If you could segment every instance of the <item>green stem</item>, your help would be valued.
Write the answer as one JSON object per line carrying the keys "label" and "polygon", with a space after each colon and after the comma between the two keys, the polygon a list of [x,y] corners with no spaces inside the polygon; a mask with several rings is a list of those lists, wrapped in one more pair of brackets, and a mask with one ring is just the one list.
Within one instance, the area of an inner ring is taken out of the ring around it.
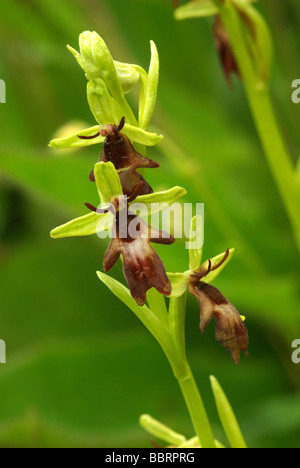
{"label": "green stem", "polygon": [[215,446],[214,438],[210,424],[196,383],[186,358],[185,341],[185,327],[186,305],[186,293],[180,297],[171,299],[169,309],[169,328],[175,344],[178,356],[178,357],[183,364],[184,373],[174,373],[177,379],[184,397],[188,410],[192,420],[195,431],[199,439],[201,447],[206,448],[214,448]]}
{"label": "green stem", "polygon": [[210,424],[196,383],[192,373],[187,363],[187,374],[185,378],[177,378],[183,395],[192,420],[194,428],[198,437],[200,444],[202,448],[215,448],[215,443],[214,438]]}
{"label": "green stem", "polygon": [[295,240],[300,253],[300,192],[299,187],[294,169],[277,121],[272,104],[268,87],[266,84],[260,83],[249,52],[246,41],[240,16],[233,5],[229,1],[219,9],[224,24],[229,35],[230,39],[239,68],[242,75],[246,93],[256,126],[272,173],[279,190],[293,229]]}
{"label": "green stem", "polygon": [[186,292],[181,297],[177,298],[173,298],[170,300],[169,311],[169,328],[175,342],[177,348],[180,355],[186,359],[185,342],[185,330]]}
{"label": "green stem", "polygon": [[291,161],[284,145],[276,119],[268,90],[257,93],[249,93],[248,96],[253,115],[268,161],[272,173],[277,185],[291,222],[295,239],[300,253],[300,194],[293,167]]}

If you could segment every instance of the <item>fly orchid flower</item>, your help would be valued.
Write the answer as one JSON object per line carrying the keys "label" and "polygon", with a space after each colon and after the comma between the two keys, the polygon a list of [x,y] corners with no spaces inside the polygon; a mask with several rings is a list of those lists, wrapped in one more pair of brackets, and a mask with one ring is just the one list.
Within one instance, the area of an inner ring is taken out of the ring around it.
{"label": "fly orchid flower", "polygon": [[267,26],[264,20],[257,10],[251,4],[257,0],[192,0],[178,7],[175,12],[175,17],[178,21],[190,18],[216,16],[213,31],[216,46],[227,82],[232,88],[232,81],[231,74],[234,73],[240,78],[244,80],[246,71],[241,66],[240,46],[233,39],[233,32],[238,30],[241,34],[245,43],[244,55],[246,54],[254,73],[254,78],[260,88],[264,87],[268,81],[270,73],[273,53],[272,40]]}
{"label": "fly orchid flower", "polygon": [[[99,237],[101,232],[111,230],[112,236],[110,245],[104,257],[104,270],[108,272],[122,254],[124,274],[132,295],[140,306],[144,304],[146,291],[153,286],[163,294],[167,295],[171,294],[171,285],[167,277],[162,261],[149,243],[172,244],[175,238],[149,226],[139,217],[129,210],[134,208],[134,202],[140,211],[143,207],[141,214],[147,215],[157,213],[165,209],[186,193],[182,187],[175,187],[169,190],[136,197],[136,192],[126,199],[123,195],[120,179],[114,165],[110,162],[100,162],[95,165],[95,179],[100,197],[100,207],[98,208],[88,203],[86,205],[92,212],[55,229],[51,233],[51,238],[58,238],[78,236],[85,236],[98,233]],[[121,205],[117,200],[122,200]]]}
{"label": "fly orchid flower", "polygon": [[234,73],[240,78],[240,74],[238,66],[233,52],[227,32],[222,22],[220,15],[216,15],[215,19],[213,32],[217,51],[219,55],[222,67],[229,87],[233,87],[232,77],[230,76]]}
{"label": "fly orchid flower", "polygon": [[229,351],[234,362],[238,364],[242,349],[248,356],[248,335],[247,330],[240,315],[236,309],[222,294],[218,289],[202,280],[211,272],[218,269],[226,260],[230,254],[228,249],[220,262],[213,266],[211,260],[208,261],[208,267],[206,271],[196,272],[190,275],[189,291],[198,301],[200,308],[200,329],[202,334],[214,315],[216,323],[216,331],[215,335],[218,342]]}
{"label": "fly orchid flower", "polygon": [[[118,126],[121,119],[125,116],[123,133],[134,143],[143,147],[154,146],[162,140],[162,136],[149,132],[148,128],[155,106],[159,74],[159,57],[155,44],[151,40],[151,60],[148,73],[138,65],[119,62],[113,59],[107,46],[102,38],[96,32],[86,31],[79,36],[79,52],[68,45],[68,48],[84,71],[88,81],[87,88],[87,96],[90,109],[98,124],[66,137],[52,140],[49,145],[55,149],[78,148],[103,143],[107,136],[98,131],[100,126],[104,126],[108,123]],[[139,81],[140,86],[139,107],[139,114],[137,119],[125,97]]]}
{"label": "fly orchid flower", "polygon": [[103,267],[105,272],[109,272],[122,254],[124,275],[130,290],[132,296],[140,307],[146,303],[146,293],[150,288],[154,287],[162,294],[168,296],[171,294],[172,288],[168,278],[162,261],[149,242],[164,244],[172,244],[175,240],[172,236],[164,232],[154,228],[145,223],[140,217],[129,211],[127,201],[124,197],[113,198],[109,207],[102,210],[88,205],[88,207],[94,211],[101,213],[109,210],[114,213],[114,218],[113,233],[110,244],[104,256]]}
{"label": "fly orchid flower", "polygon": [[[125,123],[125,118],[124,116],[118,126],[110,124],[106,125],[103,129],[101,126],[99,130],[95,135],[89,136],[79,136],[79,138],[87,140],[96,138],[100,135],[106,138],[105,139],[99,162],[112,162],[119,174],[124,195],[130,197],[135,190],[136,195],[142,195],[154,192],[146,180],[135,170],[139,168],[155,168],[160,167],[158,163],[148,158],[144,157],[135,150],[129,138],[124,134],[121,131]],[[94,182],[95,180],[94,169],[90,175],[90,180]],[[140,188],[136,191],[137,186]]]}
{"label": "fly orchid flower", "polygon": [[188,290],[198,301],[200,308],[200,329],[202,334],[211,320],[213,316],[216,321],[216,340],[229,351],[234,362],[238,364],[241,350],[248,354],[248,334],[246,328],[240,315],[233,305],[226,299],[220,291],[209,283],[218,276],[218,275],[231,259],[235,249],[227,249],[226,252],[211,259],[200,266],[202,255],[202,238],[199,227],[202,221],[201,216],[197,216],[192,219],[191,228],[191,234],[190,238],[193,239],[192,246],[189,250],[190,261],[188,270],[183,273],[166,273],[172,285],[172,291],[171,298],[180,297]]}

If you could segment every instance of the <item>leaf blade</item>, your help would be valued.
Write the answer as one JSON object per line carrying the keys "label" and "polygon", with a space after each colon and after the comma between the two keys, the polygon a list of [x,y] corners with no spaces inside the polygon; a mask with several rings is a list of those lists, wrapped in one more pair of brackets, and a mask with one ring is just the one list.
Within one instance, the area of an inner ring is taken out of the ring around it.
{"label": "leaf blade", "polygon": [[245,441],[242,434],[238,423],[232,408],[221,386],[217,380],[214,376],[210,376],[210,380],[216,404],[219,416],[223,427],[232,448],[247,448]]}

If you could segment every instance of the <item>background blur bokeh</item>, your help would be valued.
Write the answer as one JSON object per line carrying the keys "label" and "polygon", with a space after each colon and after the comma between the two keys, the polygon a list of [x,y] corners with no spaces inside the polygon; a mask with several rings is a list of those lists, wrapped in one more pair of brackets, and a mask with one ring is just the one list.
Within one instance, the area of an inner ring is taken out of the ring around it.
{"label": "background blur bokeh", "polygon": [[[156,190],[180,184],[188,189],[187,202],[205,202],[205,259],[218,254],[228,247],[237,247],[234,258],[215,283],[246,318],[250,338],[249,359],[242,357],[238,367],[233,364],[228,354],[214,339],[214,324],[210,325],[204,335],[200,335],[198,303],[189,298],[187,320],[187,343],[189,357],[217,438],[226,443],[218,419],[208,378],[211,373],[219,379],[235,410],[248,444],[252,447],[300,447],[300,367],[291,362],[292,341],[300,337],[299,281],[299,260],[289,223],[257,137],[241,84],[237,80],[233,91],[227,88],[214,47],[211,31],[212,19],[175,22],[172,2],[167,0],[1,0],[0,35],[0,76],[7,84],[7,103],[0,106],[0,334],[7,344],[7,365],[0,365],[0,446],[19,447],[151,447],[150,436],[138,426],[138,416],[146,412],[190,437],[193,432],[179,389],[160,348],[131,312],[100,283],[95,273],[101,266],[106,243],[96,238],[51,240],[48,233],[52,228],[86,212],[83,202],[97,203],[97,193],[87,177],[101,150],[97,146],[71,153],[50,150],[47,145],[58,129],[66,125],[82,127],[95,124],[86,102],[85,75],[65,47],[68,43],[77,49],[79,33],[86,29],[95,30],[104,38],[116,60],[148,66],[150,54],[149,40],[155,40],[160,54],[161,72],[158,101],[152,125],[166,136],[161,144],[149,150],[148,156],[161,162],[161,170],[149,171],[148,179]],[[298,0],[262,0],[257,4],[269,23],[275,43],[276,58],[273,69],[272,89],[280,122],[295,162],[300,148],[300,107],[291,102],[291,82],[300,76],[300,6]],[[182,271],[187,266],[187,253],[182,242],[158,249],[170,271]],[[122,281],[120,263],[111,273]]]}

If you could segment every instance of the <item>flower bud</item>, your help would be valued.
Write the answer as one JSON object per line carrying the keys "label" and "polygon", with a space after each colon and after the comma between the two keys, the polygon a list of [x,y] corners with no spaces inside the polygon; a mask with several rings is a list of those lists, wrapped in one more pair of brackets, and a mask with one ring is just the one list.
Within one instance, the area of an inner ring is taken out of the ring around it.
{"label": "flower bud", "polygon": [[216,46],[221,62],[226,79],[229,86],[232,87],[233,85],[232,81],[231,74],[234,73],[240,78],[240,74],[236,60],[234,56],[232,48],[229,39],[228,34],[224,27],[220,17],[218,14],[215,19],[214,26],[214,35]]}
{"label": "flower bud", "polygon": [[120,62],[114,61],[118,77],[122,86],[124,94],[125,94],[129,93],[139,80],[140,76],[137,70],[133,67],[128,64]]}
{"label": "flower bud", "polygon": [[123,91],[119,80],[117,74],[113,59],[103,39],[95,32],[85,31],[80,36],[79,40],[81,59],[82,57],[82,66],[88,76],[89,79],[101,78],[105,83],[110,93],[117,101],[123,98]]}

